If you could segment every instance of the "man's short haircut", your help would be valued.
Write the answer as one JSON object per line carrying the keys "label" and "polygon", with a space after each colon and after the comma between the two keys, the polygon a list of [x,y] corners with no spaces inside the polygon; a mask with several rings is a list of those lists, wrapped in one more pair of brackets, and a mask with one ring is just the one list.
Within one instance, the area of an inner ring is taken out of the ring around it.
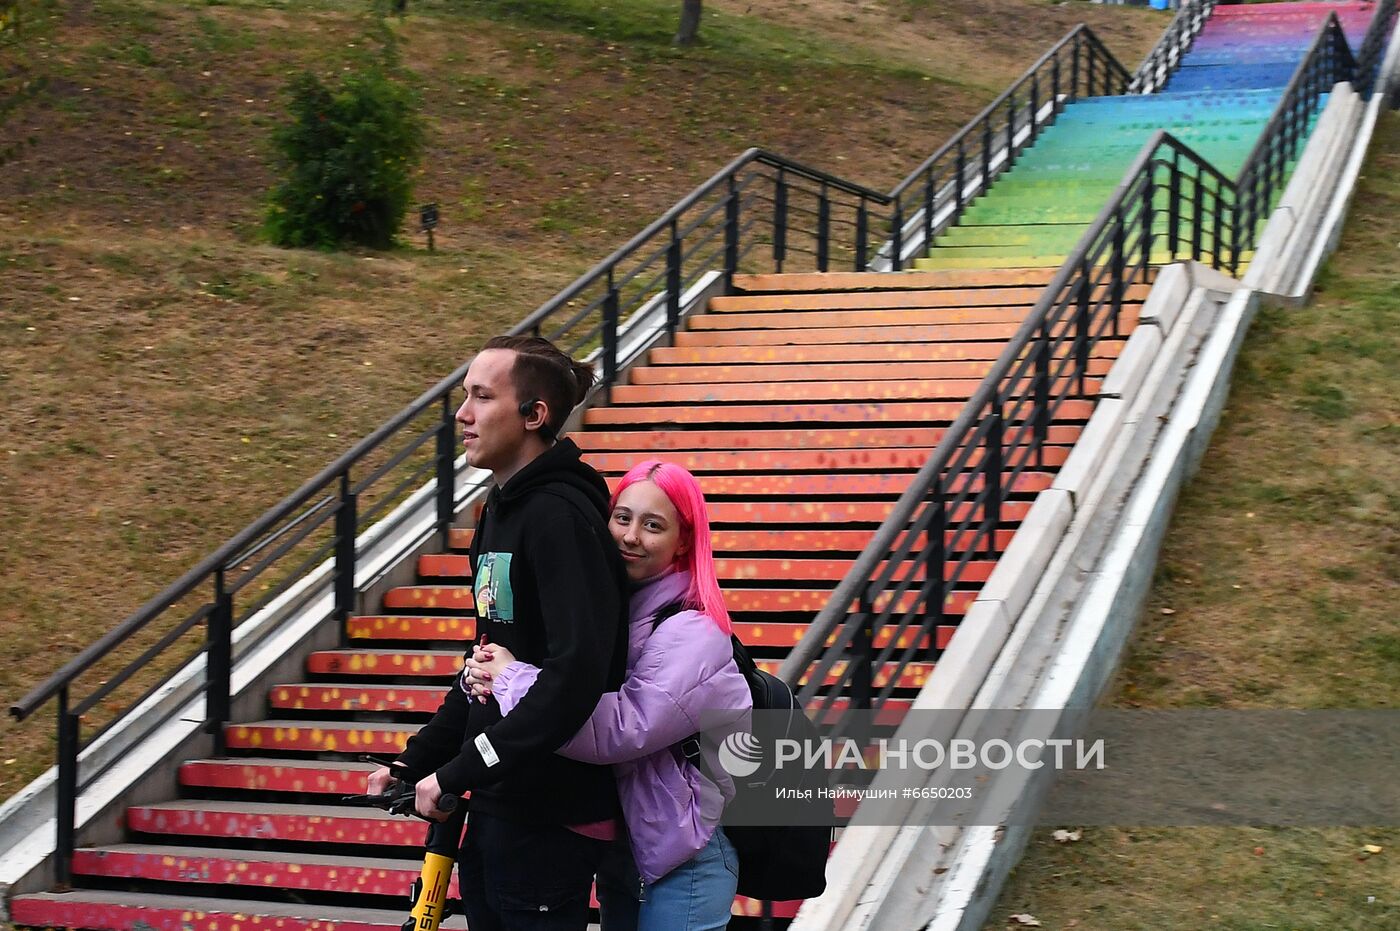
{"label": "man's short haircut", "polygon": [[544,431],[553,437],[560,432],[573,408],[583,401],[594,383],[595,375],[592,365],[574,360],[546,339],[532,336],[496,336],[487,341],[481,350],[498,349],[512,351],[515,355],[512,371],[512,380],[519,402],[524,403],[538,398],[546,403],[549,413]]}

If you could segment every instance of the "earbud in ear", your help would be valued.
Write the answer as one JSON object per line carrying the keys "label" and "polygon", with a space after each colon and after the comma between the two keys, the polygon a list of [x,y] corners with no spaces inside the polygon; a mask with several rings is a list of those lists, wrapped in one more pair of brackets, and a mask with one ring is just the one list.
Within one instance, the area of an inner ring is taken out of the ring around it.
{"label": "earbud in ear", "polygon": [[519,406],[519,412],[522,417],[529,417],[533,411],[535,404],[539,402],[540,399],[536,398],[521,402]]}

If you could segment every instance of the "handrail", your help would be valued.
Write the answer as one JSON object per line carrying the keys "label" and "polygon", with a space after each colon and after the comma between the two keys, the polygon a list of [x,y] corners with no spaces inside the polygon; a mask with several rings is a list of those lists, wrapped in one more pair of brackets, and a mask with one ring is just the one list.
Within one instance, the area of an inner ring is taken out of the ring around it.
{"label": "handrail", "polygon": [[1321,95],[1330,91],[1337,82],[1355,78],[1358,67],[1336,13],[1331,11],[1317,31],[1301,63],[1296,68],[1259,136],[1240,168],[1236,183],[1241,192],[1235,205],[1239,215],[1236,219],[1240,234],[1231,266],[1238,266],[1240,252],[1255,245],[1258,225],[1264,218],[1275,193],[1281,189],[1288,163],[1303,145],[1306,126],[1316,111]]}
{"label": "handrail", "polygon": [[1305,137],[1304,128],[1322,94],[1356,73],[1356,65],[1334,12],[1319,29],[1236,180],[1229,178],[1169,133],[1159,131],[1141,150],[1111,198],[1082,237],[979,386],[781,666],[778,675],[794,683],[806,676],[799,693],[809,703],[820,702],[817,718],[844,727],[848,719],[828,714],[839,694],[849,694],[851,709],[876,707],[895,687],[875,688],[873,670],[879,668],[891,684],[915,657],[934,654],[919,641],[932,635],[947,613],[947,599],[975,553],[997,551],[995,533],[1005,495],[1042,447],[1046,429],[1057,408],[1068,400],[1084,400],[1089,346],[1115,329],[1123,294],[1149,262],[1154,248],[1237,272],[1241,249],[1253,244],[1259,202],[1267,203]]}
{"label": "handrail", "polygon": [[[867,269],[884,236],[871,237],[872,222],[888,223],[895,269],[899,268],[904,211],[921,176],[925,181],[925,220],[931,240],[934,208],[951,204],[950,223],[979,188],[968,182],[967,155],[980,141],[980,185],[985,187],[1043,127],[1042,106],[1049,103],[1051,120],[1066,98],[1124,91],[1131,75],[1087,26],[1078,26],[1042,56],[1022,77],[889,195],[761,149],[749,149],[701,184],[621,247],[540,306],[508,332],[547,335],[574,353],[591,350],[599,357],[604,391],[618,378],[619,334],[624,321],[660,305],[670,333],[679,326],[682,295],[710,269],[711,260],[722,264],[726,289],[738,271],[766,267],[780,272],[793,252],[820,272],[843,260],[858,272]],[[403,500],[407,489],[432,472],[433,531],[446,536],[459,506],[452,395],[467,370],[464,363],[252,522],[9,707],[19,721],[56,699],[58,724],[57,875],[62,884],[70,877],[84,714],[192,630],[204,628],[206,728],[221,753],[224,726],[230,719],[234,628],[280,599],[294,607],[306,604],[313,574],[327,569],[335,617],[343,619],[355,610],[358,537],[368,519]],[[79,679],[206,587],[208,598],[165,628],[157,641],[81,701],[71,702],[69,692]],[[932,170],[957,152],[957,180],[951,191],[938,189]],[[234,605],[257,577],[269,579],[239,617]],[[288,571],[278,566],[295,558],[301,562]],[[351,472],[368,467],[368,478]]]}
{"label": "handrail", "polygon": [[1131,75],[1088,25],[1079,24],[1044,53],[1021,76],[905,178],[890,192],[893,202],[889,256],[890,270],[902,270],[908,223],[917,221],[922,246],[934,245],[934,235],[956,222],[970,202],[987,188],[993,179],[1012,165],[1017,154],[1031,144],[1067,103],[1081,97],[1124,93]]}
{"label": "handrail", "polygon": [[1368,28],[1356,53],[1357,69],[1357,91],[1368,99],[1375,88],[1375,84],[1382,61],[1381,60],[1396,12],[1395,0],[1379,0]]}
{"label": "handrail", "polygon": [[[932,552],[944,548],[943,540],[926,540],[923,552],[912,553],[913,541],[920,531],[930,537],[939,526],[948,527],[948,520],[921,520],[920,506],[935,500],[946,511],[946,504],[957,499],[957,476],[945,477],[961,453],[966,474],[969,442],[989,413],[1023,397],[1008,391],[1006,383],[1015,366],[1023,376],[1032,341],[1047,343],[1059,335],[1046,328],[1051,309],[1067,295],[1089,286],[1096,266],[1086,264],[1086,256],[1104,256],[1104,239],[1116,219],[1121,220],[1132,196],[1142,197],[1144,184],[1153,197],[1165,191],[1168,202],[1147,211],[1149,235],[1138,246],[1140,272],[1156,238],[1168,239],[1168,230],[1181,230],[1186,208],[1198,226],[1208,215],[1224,227],[1235,185],[1192,149],[1161,129],[1142,148],[1109,199],[922,467],[838,585],[803,637],[781,664],[779,677],[796,682],[815,661],[818,666],[800,692],[806,702],[815,701],[837,660],[850,654],[860,634],[860,643],[874,644],[874,630],[866,629],[876,617],[888,621],[892,609],[884,606],[877,615],[873,607],[878,601],[866,587],[883,589],[892,582],[902,562],[931,568],[944,562]],[[1224,237],[1211,240],[1211,250],[1206,250],[1200,236],[1192,237],[1192,249],[1182,249],[1179,238],[1170,240],[1172,253],[1186,252],[1196,259],[1208,256],[1214,267],[1225,267],[1229,259]],[[994,528],[984,528],[964,533],[959,548],[971,553],[980,550]],[[1026,412],[1025,420],[1048,424],[1053,410]],[[1183,160],[1196,172],[1183,188]],[[1161,185],[1152,180],[1154,173],[1166,169],[1170,178]],[[828,689],[824,699],[828,706],[839,693],[840,687]],[[1119,291],[1132,281],[1121,276],[1110,284]],[[895,643],[908,627],[908,620],[890,641]],[[852,662],[841,680],[850,682]],[[850,611],[857,601],[871,607]],[[991,413],[992,419],[1006,420],[1003,413]],[[1158,213],[1166,223],[1158,230]]]}
{"label": "handrail", "polygon": [[1164,33],[1163,37],[1147,54],[1134,72],[1127,93],[1151,93],[1163,86],[1171,76],[1173,59],[1177,63],[1189,51],[1217,4],[1216,0],[1188,0],[1179,7]]}

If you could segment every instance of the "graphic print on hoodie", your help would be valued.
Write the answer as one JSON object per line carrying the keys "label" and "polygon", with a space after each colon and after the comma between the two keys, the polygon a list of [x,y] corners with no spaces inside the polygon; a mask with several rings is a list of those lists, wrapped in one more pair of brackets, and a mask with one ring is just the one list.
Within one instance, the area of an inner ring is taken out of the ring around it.
{"label": "graphic print on hoodie", "polygon": [[475,574],[474,595],[478,617],[487,619],[493,622],[511,623],[515,620],[514,607],[514,596],[511,586],[511,553],[487,552],[482,555]]}

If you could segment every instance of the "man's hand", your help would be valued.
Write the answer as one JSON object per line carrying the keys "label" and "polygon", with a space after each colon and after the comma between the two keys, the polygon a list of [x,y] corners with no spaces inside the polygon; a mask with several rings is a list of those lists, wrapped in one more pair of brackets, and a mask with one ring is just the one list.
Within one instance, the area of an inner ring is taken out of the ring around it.
{"label": "man's hand", "polygon": [[371,795],[383,795],[395,780],[390,768],[382,766],[369,773],[367,779],[367,793]]}
{"label": "man's hand", "polygon": [[415,806],[419,815],[425,818],[437,821],[444,821],[449,817],[449,813],[438,810],[437,806],[443,792],[434,773],[417,783],[415,789]]}

